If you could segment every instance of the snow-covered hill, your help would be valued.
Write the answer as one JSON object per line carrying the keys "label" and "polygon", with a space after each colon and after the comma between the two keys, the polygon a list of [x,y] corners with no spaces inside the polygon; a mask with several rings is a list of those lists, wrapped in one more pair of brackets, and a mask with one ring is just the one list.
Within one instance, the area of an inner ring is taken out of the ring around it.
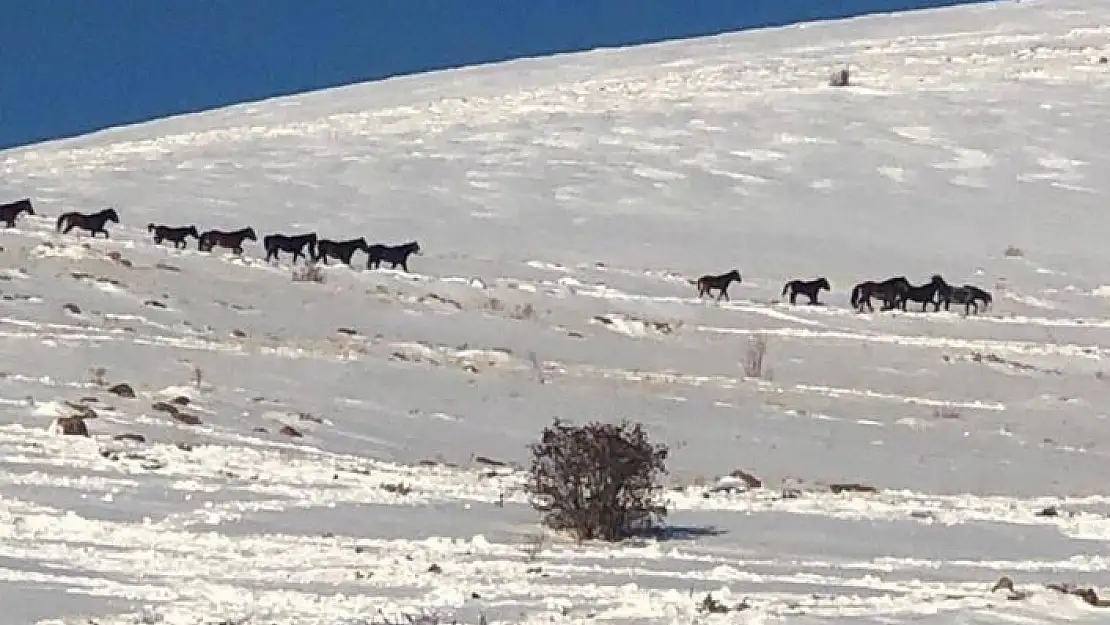
{"label": "snow-covered hill", "polygon": [[[883,16],[441,72],[237,106],[0,153],[0,202],[31,196],[38,214],[0,234],[0,594],[9,622],[352,623],[417,609],[448,611],[465,622],[708,622],[1029,623],[1105,616],[1100,609],[1047,589],[1043,583],[1109,584],[1110,501],[1106,496],[1110,254],[1105,250],[1110,1],[1044,0]],[[575,545],[542,532],[519,487],[528,444],[555,415],[573,420],[633,418],[672,448],[670,505],[678,539],[611,546]],[[324,282],[294,281],[288,260],[268,265],[257,242],[240,258],[151,245],[147,222],[346,238],[422,245],[408,272],[328,266]],[[846,304],[852,283],[904,274],[916,284],[936,273],[993,290],[996,305],[985,313],[854,313]],[[122,215],[109,240],[53,232],[59,213],[112,205]],[[745,277],[727,304],[698,299],[689,279],[737,267]],[[824,307],[782,304],[782,283],[824,275],[833,283]],[[760,476],[764,486],[742,493],[713,491],[715,480],[737,468]],[[56,434],[54,418],[92,410],[89,438]],[[709,594],[740,611],[707,616],[696,607]],[[1030,595],[1018,601],[990,586],[1004,574]],[[829,88],[828,74],[847,64],[854,85]],[[752,345],[767,342],[763,371],[750,371]],[[830,493],[836,483],[862,483],[880,492]],[[134,388],[133,399],[108,391],[119,382]]]}

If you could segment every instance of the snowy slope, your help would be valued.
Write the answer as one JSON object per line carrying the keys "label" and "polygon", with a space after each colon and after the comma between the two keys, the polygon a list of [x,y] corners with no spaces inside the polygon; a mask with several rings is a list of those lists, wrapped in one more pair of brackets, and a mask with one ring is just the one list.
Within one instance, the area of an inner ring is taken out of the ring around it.
{"label": "snowy slope", "polygon": [[[1106,496],[1110,253],[1105,252],[1110,3],[1062,0],[997,4],[875,17],[440,72],[231,107],[0,153],[0,202],[31,196],[39,214],[0,234],[0,595],[9,622],[338,623],[381,621],[380,611],[442,610],[466,622],[673,622],[1030,623],[1105,617],[1100,609],[1044,588],[1043,583],[1110,584],[1110,501]],[[575,545],[541,532],[511,467],[492,467],[479,457],[522,466],[530,443],[553,417],[643,420],[672,449],[670,505],[676,538],[615,546]],[[257,242],[241,258],[151,245],[147,222],[346,238],[422,243],[409,273],[329,266],[323,283],[293,281],[288,259],[268,265]],[[983,315],[851,312],[846,293],[854,282],[903,274],[919,284],[936,272],[993,290],[996,305]],[[109,240],[52,231],[57,214],[110,205],[123,216]],[[745,276],[729,304],[698,300],[687,279],[737,267]],[[823,308],[780,303],[783,282],[822,275],[834,285]],[[711,492],[715,480],[736,468],[759,475],[765,487],[739,493]],[[51,422],[90,407],[90,438],[56,435]],[[744,371],[751,338],[768,340],[763,375]],[[706,593],[745,610],[706,616],[696,610]],[[989,589],[1002,574],[1031,594],[1019,601]],[[856,85],[830,89],[826,77],[846,63]],[[873,485],[878,493],[830,493],[833,482]],[[201,420],[177,423],[158,402]],[[106,389],[123,381],[137,397],[118,397]]]}

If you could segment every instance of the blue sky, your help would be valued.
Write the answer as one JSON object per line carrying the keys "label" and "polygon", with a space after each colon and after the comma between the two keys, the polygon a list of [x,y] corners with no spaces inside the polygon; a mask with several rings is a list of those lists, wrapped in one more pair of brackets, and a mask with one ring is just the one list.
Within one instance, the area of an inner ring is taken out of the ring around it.
{"label": "blue sky", "polygon": [[89,132],[93,130],[244,101],[403,74],[519,57],[680,38],[833,17],[965,3],[959,0],[471,0],[96,0],[4,0],[0,23],[0,148]]}

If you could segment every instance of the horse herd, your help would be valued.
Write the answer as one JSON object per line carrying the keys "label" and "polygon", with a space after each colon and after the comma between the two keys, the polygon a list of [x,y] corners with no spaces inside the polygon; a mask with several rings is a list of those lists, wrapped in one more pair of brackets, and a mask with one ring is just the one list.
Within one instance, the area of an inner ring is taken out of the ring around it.
{"label": "horse herd", "polygon": [[[263,237],[262,243],[266,253],[266,261],[278,260],[280,251],[293,254],[293,264],[300,258],[328,264],[330,257],[350,266],[355,251],[363,251],[367,256],[367,269],[378,268],[383,261],[389,263],[393,269],[400,265],[407,273],[409,255],[421,253],[419,242],[413,241],[399,245],[368,244],[364,237],[339,241],[318,238],[314,232],[295,235],[273,234]],[[188,248],[188,237],[196,238],[199,251],[209,251],[217,247],[229,249],[236,254],[242,254],[244,240],[259,241],[252,226],[233,231],[209,230],[202,233],[194,226],[172,226],[150,223],[147,227],[157,245],[169,240],[176,249]],[[75,228],[87,231],[94,237],[99,233],[109,236],[105,226],[109,222],[119,223],[119,216],[114,208],[107,208],[95,213],[65,212],[56,219],[56,231],[66,234]],[[29,197],[13,202],[0,205],[0,221],[13,228],[20,213],[36,215]]]}
{"label": "horse herd", "polygon": [[[923,313],[931,303],[934,311],[939,311],[942,304],[947,312],[953,303],[965,305],[965,314],[971,314],[972,307],[978,315],[981,301],[984,308],[991,306],[992,298],[989,292],[970,284],[955,286],[948,283],[938,274],[934,274],[928,282],[922,285],[912,285],[904,275],[881,281],[865,281],[854,286],[850,293],[850,305],[860,313],[865,307],[873,313],[872,298],[883,301],[881,312],[898,308],[905,311],[909,302],[921,303]],[[786,283],[782,290],[782,296],[789,296],[790,304],[794,305],[799,294],[807,295],[809,305],[822,305],[818,298],[821,290],[831,291],[830,283],[824,276],[810,281],[794,280]],[[692,282],[698,289],[698,297],[712,296],[712,290],[720,291],[716,300],[729,300],[727,289],[732,282],[742,282],[739,270],[733,269],[727,273],[718,275],[705,275]]]}
{"label": "horse herd", "polygon": [[[930,281],[922,285],[912,285],[904,275],[881,281],[866,281],[853,286],[850,295],[851,306],[861,313],[865,307],[873,313],[872,298],[883,301],[882,311],[897,309],[906,310],[910,301],[921,303],[923,313],[931,303],[935,312],[943,304],[946,312],[952,303],[965,305],[965,314],[980,311],[979,301],[988,308],[992,301],[991,295],[981,288],[968,284],[957,286],[950,285],[939,275],[933,275]],[[296,235],[270,234],[262,239],[267,261],[278,260],[280,251],[292,254],[294,263],[301,258],[327,264],[330,257],[350,265],[355,251],[362,251],[368,256],[367,269],[378,268],[384,261],[408,271],[407,258],[422,251],[417,241],[391,246],[379,244],[368,245],[364,237],[340,241],[318,238],[314,232]],[[176,249],[186,248],[188,237],[196,238],[199,251],[210,251],[216,247],[230,249],[236,254],[242,254],[244,240],[258,241],[257,236],[252,226],[233,231],[210,230],[200,233],[195,226],[172,226],[150,223],[147,227],[157,245],[169,240]],[[57,217],[56,230],[65,234],[76,228],[87,231],[93,236],[99,233],[109,236],[105,226],[108,222],[119,223],[119,216],[113,207],[94,213],[65,212]],[[689,282],[697,286],[699,298],[719,290],[717,301],[729,299],[727,289],[732,282],[742,283],[740,271],[734,269],[722,275],[705,275]],[[827,278],[821,277],[810,281],[792,280],[784,285],[782,293],[794,305],[798,295],[806,295],[811,305],[820,305],[819,294],[821,290],[832,290]],[[21,213],[35,214],[30,198],[0,205],[0,222],[11,228]]]}

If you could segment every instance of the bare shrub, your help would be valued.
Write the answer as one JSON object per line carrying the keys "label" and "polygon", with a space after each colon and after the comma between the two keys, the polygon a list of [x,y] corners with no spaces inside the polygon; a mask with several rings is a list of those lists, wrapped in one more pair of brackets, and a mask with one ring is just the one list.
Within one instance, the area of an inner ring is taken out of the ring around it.
{"label": "bare shrub", "polygon": [[309,263],[302,267],[294,267],[292,271],[292,281],[297,282],[313,282],[321,284],[326,283],[325,275],[320,267],[314,263]]}
{"label": "bare shrub", "polygon": [[536,561],[548,545],[548,540],[546,534],[542,532],[538,532],[527,539],[523,546],[523,550],[528,562],[532,562]]}
{"label": "bare shrub", "polygon": [[830,75],[829,82],[829,86],[834,87],[845,87],[850,85],[850,74],[849,69],[845,67],[834,72]]}
{"label": "bare shrub", "polygon": [[593,422],[583,426],[572,426],[555,418],[553,425],[543,430],[540,442],[529,445],[533,455],[527,488],[533,497],[533,506],[542,513],[544,524],[556,530],[569,530],[580,540],[600,539],[614,541],[647,529],[667,515],[665,507],[656,503],[657,494],[662,490],[661,480],[666,473],[665,461],[669,451],[665,445],[652,445],[642,425],[622,421],[619,425]]}
{"label": "bare shrub", "polygon": [[1025,255],[1024,251],[1020,248],[1011,245],[1007,247],[1004,251],[1004,256],[1008,258],[1017,258],[1024,257]]}
{"label": "bare shrub", "polygon": [[765,372],[764,365],[767,352],[768,341],[766,335],[762,334],[757,334],[749,338],[743,364],[745,376],[751,378],[763,378]]}
{"label": "bare shrub", "polygon": [[105,377],[107,373],[107,369],[103,367],[93,367],[89,369],[89,380],[93,385],[102,387],[106,386],[107,382]]}

